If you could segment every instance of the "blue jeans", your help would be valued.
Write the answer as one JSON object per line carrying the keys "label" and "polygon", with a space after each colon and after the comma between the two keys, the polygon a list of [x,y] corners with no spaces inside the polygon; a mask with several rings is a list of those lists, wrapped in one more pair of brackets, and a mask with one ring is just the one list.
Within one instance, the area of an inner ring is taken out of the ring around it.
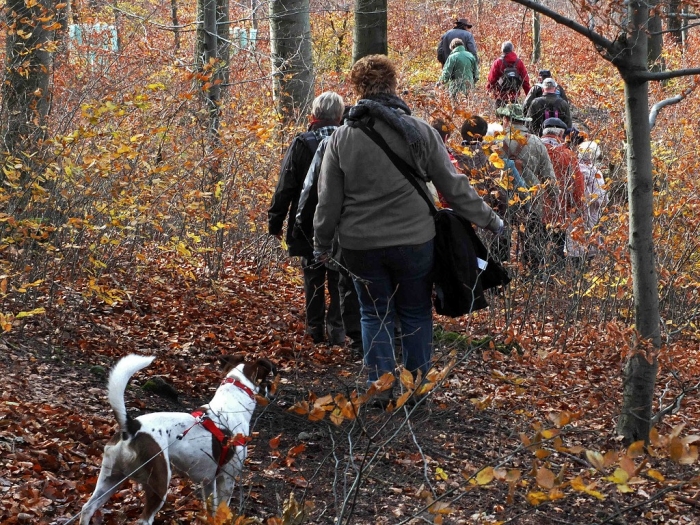
{"label": "blue jeans", "polygon": [[364,350],[364,361],[369,370],[369,382],[374,381],[387,372],[394,373],[396,366],[394,350],[394,321],[397,316],[401,325],[403,364],[410,372],[423,371],[423,377],[431,365],[433,328],[432,315],[432,282],[430,276],[434,258],[432,240],[421,245],[399,246],[368,250],[357,250],[343,249],[343,254],[348,268],[353,275],[360,303],[362,335]]}

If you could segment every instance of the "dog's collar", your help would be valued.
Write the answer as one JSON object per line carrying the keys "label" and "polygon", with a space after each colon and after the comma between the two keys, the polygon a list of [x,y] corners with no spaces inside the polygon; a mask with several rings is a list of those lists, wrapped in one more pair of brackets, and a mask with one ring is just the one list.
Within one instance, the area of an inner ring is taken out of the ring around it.
{"label": "dog's collar", "polygon": [[251,389],[240,381],[232,377],[226,377],[221,384],[232,384],[245,392],[251,399],[255,400],[255,394],[252,389]]}

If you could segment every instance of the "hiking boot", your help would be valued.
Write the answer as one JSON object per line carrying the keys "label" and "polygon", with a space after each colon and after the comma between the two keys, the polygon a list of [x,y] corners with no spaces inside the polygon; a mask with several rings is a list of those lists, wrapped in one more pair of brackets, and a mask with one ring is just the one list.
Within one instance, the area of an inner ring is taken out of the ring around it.
{"label": "hiking boot", "polygon": [[324,332],[323,328],[318,328],[314,327],[314,328],[309,327],[306,332],[312,339],[314,344],[320,344],[325,341]]}
{"label": "hiking boot", "polygon": [[386,390],[379,392],[372,397],[372,405],[378,408],[385,410],[394,399],[393,396],[393,391],[391,388]]}
{"label": "hiking boot", "polygon": [[345,334],[343,330],[329,330],[328,335],[329,344],[333,346],[345,346]]}
{"label": "hiking boot", "polygon": [[351,356],[354,360],[359,360],[364,359],[364,350],[361,341],[357,342],[356,341],[352,341],[349,347],[350,352]]}
{"label": "hiking boot", "polygon": [[406,401],[404,405],[408,408],[412,408],[419,404],[423,407],[425,404],[425,398],[427,397],[427,393],[423,394],[418,394],[414,392]]}

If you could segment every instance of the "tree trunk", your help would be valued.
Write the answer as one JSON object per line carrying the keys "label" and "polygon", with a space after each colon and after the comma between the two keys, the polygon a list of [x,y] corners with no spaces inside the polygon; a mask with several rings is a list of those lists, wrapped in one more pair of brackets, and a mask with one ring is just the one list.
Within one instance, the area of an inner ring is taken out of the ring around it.
{"label": "tree trunk", "polygon": [[531,60],[533,64],[537,64],[541,57],[541,25],[540,14],[534,10],[532,13],[532,48],[533,48]]}
{"label": "tree trunk", "polygon": [[173,26],[174,38],[174,46],[176,50],[180,50],[180,34],[178,14],[177,7],[177,0],[171,0],[171,18]]}
{"label": "tree trunk", "polygon": [[252,27],[257,30],[258,26],[258,14],[257,12],[260,6],[260,4],[259,0],[251,0],[251,15]]}
{"label": "tree trunk", "polygon": [[229,23],[228,0],[198,0],[198,17],[197,36],[195,50],[195,62],[199,71],[206,75],[207,80],[202,82],[209,119],[207,126],[210,133],[213,137],[218,137],[222,86],[225,82],[228,66],[229,40],[228,29]]}
{"label": "tree trunk", "polygon": [[207,105],[209,114],[209,132],[214,136],[218,135],[219,119],[220,86],[218,73],[221,69],[223,65],[219,63],[218,48],[217,15],[217,0],[204,0],[203,5],[204,9],[203,13],[204,51],[203,70],[211,75],[208,84],[208,88],[205,88]]}
{"label": "tree trunk", "polygon": [[221,64],[217,77],[221,80],[222,86],[226,86],[229,81],[231,48],[230,35],[230,5],[229,0],[217,0],[216,4],[216,25],[218,38],[217,41],[217,51]]}
{"label": "tree trunk", "polygon": [[[646,32],[649,10],[643,0],[635,0],[629,4],[630,32],[627,38],[629,55],[625,61],[625,69],[620,71],[625,82],[629,213],[629,235],[632,272],[636,329],[640,338],[638,342],[640,351],[632,353],[625,366],[622,411],[617,427],[618,433],[622,435],[626,445],[640,439],[648,443],[650,429],[654,389],[658,367],[657,350],[660,346],[658,282],[654,249],[653,230],[653,188],[648,95],[648,82],[631,79],[627,73],[646,69],[648,54]],[[642,351],[649,343],[654,346],[646,352]]]}
{"label": "tree trunk", "polygon": [[[55,30],[44,29],[53,22],[60,24],[60,18],[54,10],[52,0],[43,0],[28,7],[24,0],[8,0],[4,9],[6,26],[12,29],[6,32],[6,52],[5,75],[1,90],[2,96],[2,116],[0,117],[2,137],[2,151],[11,158],[12,173],[3,172],[2,181],[12,176],[14,183],[26,184],[29,179],[39,174],[41,169],[36,163],[45,134],[46,119],[50,105],[50,94],[49,89],[52,64],[51,54],[45,50],[49,41],[55,38]],[[21,207],[22,203],[14,203]]]}
{"label": "tree trunk", "polygon": [[[649,35],[648,48],[648,63],[651,70],[656,71],[660,71],[664,69],[664,65],[662,59],[663,44],[662,29],[662,22],[661,17],[657,14],[650,17],[648,21],[648,31]],[[653,6],[657,3],[653,2],[649,4]]]}
{"label": "tree trunk", "polygon": [[355,21],[353,55],[352,57],[353,63],[367,55],[376,54],[388,55],[387,20],[387,0],[356,0],[355,13]]}
{"label": "tree trunk", "polygon": [[270,30],[273,83],[273,95],[279,112],[285,120],[297,118],[308,112],[314,93],[314,86],[309,7],[309,0],[271,0],[270,5]]}
{"label": "tree trunk", "polygon": [[670,0],[668,7],[667,29],[671,34],[676,44],[681,45],[683,44],[682,25],[682,17],[680,16],[682,8],[680,0]]}

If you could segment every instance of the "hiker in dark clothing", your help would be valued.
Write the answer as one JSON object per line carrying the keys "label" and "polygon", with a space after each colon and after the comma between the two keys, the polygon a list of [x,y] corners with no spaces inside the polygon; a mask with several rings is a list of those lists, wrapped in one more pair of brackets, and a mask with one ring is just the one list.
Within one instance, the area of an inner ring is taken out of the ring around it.
{"label": "hiker in dark clothing", "polygon": [[542,134],[543,122],[550,118],[557,118],[565,122],[568,128],[572,128],[572,120],[570,108],[568,102],[556,94],[557,83],[551,78],[546,78],[542,84],[544,93],[543,96],[536,99],[531,103],[527,114],[532,120],[529,126],[531,132],[539,136]]}
{"label": "hiker in dark clothing", "polygon": [[[300,256],[303,270],[306,305],[306,331],[316,344],[323,342],[327,334],[330,343],[334,345],[343,345],[346,339],[341,317],[338,284],[339,275],[337,270],[328,268],[323,264],[314,261],[312,239],[301,236],[294,238],[293,229],[296,218],[298,203],[304,180],[319,142],[325,137],[330,136],[340,124],[344,108],[343,98],[335,92],[324,92],[313,100],[312,107],[311,123],[307,132],[297,135],[287,151],[282,164],[279,181],[268,212],[268,233],[281,239],[284,220],[287,218],[287,228],[286,241],[290,256]],[[325,290],[326,283],[330,297],[330,303],[326,317]]]}
{"label": "hiker in dark clothing", "polygon": [[[538,83],[534,84],[528,93],[524,101],[523,106],[525,114],[527,114],[530,106],[535,99],[541,97],[544,93],[542,84],[546,78],[554,78],[549,70],[542,69],[538,73]],[[557,87],[555,93],[560,97],[569,102],[563,86],[559,83],[557,83]]]}
{"label": "hiker in dark clothing", "polygon": [[438,44],[437,53],[438,60],[443,68],[447,59],[451,52],[450,45],[452,41],[456,38],[460,39],[463,43],[467,51],[472,54],[478,63],[478,55],[475,40],[471,32],[467,30],[473,26],[464,18],[460,18],[455,21],[455,27],[443,34]]}

